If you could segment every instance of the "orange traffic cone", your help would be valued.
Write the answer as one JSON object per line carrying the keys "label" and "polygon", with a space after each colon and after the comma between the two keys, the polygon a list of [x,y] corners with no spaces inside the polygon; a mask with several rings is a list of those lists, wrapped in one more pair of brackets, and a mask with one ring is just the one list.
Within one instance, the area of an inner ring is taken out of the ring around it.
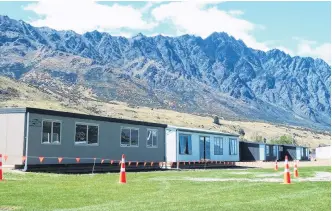
{"label": "orange traffic cone", "polygon": [[121,166],[120,174],[119,183],[126,183],[126,179],[125,164],[125,156],[123,153],[122,157]]}
{"label": "orange traffic cone", "polygon": [[276,159],[275,166],[275,170],[278,171],[278,163]]}
{"label": "orange traffic cone", "polygon": [[298,171],[297,168],[297,161],[295,161],[294,164],[294,175],[295,177],[299,177]]}
{"label": "orange traffic cone", "polygon": [[290,184],[291,182],[290,178],[290,174],[288,161],[288,157],[286,154],[285,159],[285,163],[284,178],[284,184]]}

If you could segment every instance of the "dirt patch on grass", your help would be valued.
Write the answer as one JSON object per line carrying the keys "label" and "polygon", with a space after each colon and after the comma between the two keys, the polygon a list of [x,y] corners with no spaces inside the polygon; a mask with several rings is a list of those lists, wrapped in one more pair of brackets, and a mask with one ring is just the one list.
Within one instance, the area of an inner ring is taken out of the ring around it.
{"label": "dirt patch on grass", "polygon": [[280,173],[275,173],[261,174],[256,175],[256,177],[278,177],[284,174],[284,172],[278,172]]}
{"label": "dirt patch on grass", "polygon": [[[7,170],[7,172],[19,174],[26,174],[29,172],[25,172],[21,170],[9,169],[11,170]],[[1,211],[1,210],[0,209],[0,211]]]}
{"label": "dirt patch on grass", "polygon": [[229,171],[245,171],[249,169],[247,168],[244,167],[240,168],[228,168],[222,170]]}
{"label": "dirt patch on grass", "polygon": [[[165,178],[153,178],[153,180],[170,180],[177,181],[179,180],[184,181],[205,182],[220,182],[233,181],[244,182],[242,181],[249,182],[272,182],[283,183],[283,172],[278,173],[264,174],[259,174],[255,176],[261,178],[210,178],[194,177],[185,177]],[[312,182],[327,181],[331,181],[331,173],[329,172],[316,172],[315,176],[313,177],[301,178],[302,177],[297,178],[293,178],[293,175],[291,179],[291,180],[295,182],[299,182],[308,181]],[[266,178],[262,178],[260,177],[264,177]]]}
{"label": "dirt patch on grass", "polygon": [[[257,182],[276,182],[281,183],[283,182],[283,178],[263,178],[257,179],[239,178],[183,178],[188,181],[205,182],[219,182],[232,181],[236,181]],[[292,178],[292,181],[299,182],[309,181],[312,182],[327,181],[331,181],[330,173],[328,173],[329,175],[328,177],[327,174],[316,174],[315,177],[303,178]]]}
{"label": "dirt patch on grass", "polygon": [[236,181],[243,182],[241,181],[254,182],[281,182],[283,181],[277,178],[261,179],[257,179],[239,178],[183,178],[188,181],[205,182],[219,182],[232,181]]}
{"label": "dirt patch on grass", "polygon": [[305,178],[299,178],[296,180],[301,181],[331,181],[331,173],[329,172],[316,172],[315,177]]}
{"label": "dirt patch on grass", "polygon": [[253,174],[250,172],[231,172],[231,174],[242,175]]}
{"label": "dirt patch on grass", "polygon": [[22,207],[10,206],[4,206],[0,205],[0,211],[9,211],[16,210]]}
{"label": "dirt patch on grass", "polygon": [[[260,168],[269,169],[274,169],[275,165],[275,162],[261,162],[258,161],[254,162],[235,162],[236,166],[243,167],[243,168],[248,167]],[[328,159],[324,159],[326,160],[308,161],[300,161],[298,165],[298,167],[302,167],[317,166],[331,166],[331,161]],[[278,167],[283,169],[284,167],[284,162],[279,161],[278,163]],[[289,162],[292,164],[293,166],[293,162]]]}

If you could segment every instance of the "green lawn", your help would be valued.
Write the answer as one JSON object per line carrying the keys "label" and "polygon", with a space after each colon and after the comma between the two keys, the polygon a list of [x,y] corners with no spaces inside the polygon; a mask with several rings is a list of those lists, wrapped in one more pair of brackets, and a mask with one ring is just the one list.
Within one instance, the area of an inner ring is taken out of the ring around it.
{"label": "green lawn", "polygon": [[[292,184],[288,185],[282,184],[282,174],[283,168],[279,168],[279,175],[272,169],[255,169],[245,170],[223,169],[213,170],[179,171],[132,173],[127,173],[127,184],[118,184],[119,174],[70,175],[27,173],[23,174],[15,173],[4,173],[5,181],[0,181],[0,210],[38,210],[42,211],[51,210],[97,210],[118,211],[122,210],[131,211],[182,211],[207,210],[211,211],[218,210],[257,210],[261,211],[276,210],[327,211],[331,210],[331,181],[310,182],[297,180],[292,177]],[[300,178],[314,177],[317,172],[331,172],[331,167],[303,167],[299,169]],[[258,180],[273,179],[280,179],[281,182],[267,182]],[[234,179],[231,181],[203,181],[213,179]],[[198,181],[187,180],[191,177]],[[250,179],[244,182],[243,179]],[[257,180],[254,182],[249,180]]]}

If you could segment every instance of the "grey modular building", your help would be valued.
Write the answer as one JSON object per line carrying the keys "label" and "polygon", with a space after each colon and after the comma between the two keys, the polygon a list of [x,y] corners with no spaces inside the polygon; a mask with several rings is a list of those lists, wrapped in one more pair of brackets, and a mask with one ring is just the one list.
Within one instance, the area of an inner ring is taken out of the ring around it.
{"label": "grey modular building", "polygon": [[282,149],[281,152],[280,160],[284,160],[284,159],[286,155],[288,156],[288,160],[303,160],[301,161],[309,160],[309,148],[304,146],[285,145],[284,145],[280,145]]}
{"label": "grey modular building", "polygon": [[250,142],[240,141],[240,160],[243,161],[274,161],[279,159],[280,155],[279,150],[279,146],[275,144],[271,144],[254,142]]}
{"label": "grey modular building", "polygon": [[[81,163],[87,163],[96,162],[95,159],[120,160],[122,154],[126,154],[126,161],[147,162],[151,161],[160,162],[165,161],[165,129],[167,125],[155,123],[96,116],[83,114],[41,109],[28,108],[0,108],[0,153],[5,154],[7,157],[5,164],[14,165],[55,164],[59,163],[58,157],[61,157],[61,163],[65,164],[76,163],[79,157]],[[44,159],[40,161],[41,156]]]}
{"label": "grey modular building", "polygon": [[284,161],[287,154],[289,160],[303,160],[301,161],[309,160],[309,151],[308,147],[302,146],[274,144],[266,143],[252,142],[240,141],[240,161],[276,161],[274,160]]}

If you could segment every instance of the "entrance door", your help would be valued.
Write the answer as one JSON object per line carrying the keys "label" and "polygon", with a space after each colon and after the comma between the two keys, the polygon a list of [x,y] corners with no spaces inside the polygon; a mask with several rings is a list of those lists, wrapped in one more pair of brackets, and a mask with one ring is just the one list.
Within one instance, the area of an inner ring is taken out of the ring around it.
{"label": "entrance door", "polygon": [[210,137],[206,136],[200,136],[200,158],[201,160],[205,160],[210,159]]}

